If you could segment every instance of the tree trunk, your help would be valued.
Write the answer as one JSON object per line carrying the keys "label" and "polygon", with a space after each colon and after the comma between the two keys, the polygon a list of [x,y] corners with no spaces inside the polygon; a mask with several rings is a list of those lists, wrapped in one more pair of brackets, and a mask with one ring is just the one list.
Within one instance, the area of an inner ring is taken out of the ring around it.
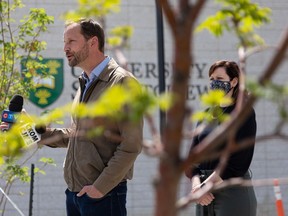
{"label": "tree trunk", "polygon": [[190,40],[192,40],[190,32],[185,32],[182,28],[182,34],[178,34],[175,39],[174,49],[175,53],[174,60],[175,66],[171,86],[171,93],[176,95],[172,107],[167,112],[167,120],[164,128],[162,140],[164,147],[164,152],[160,160],[159,169],[159,180],[156,185],[157,208],[156,215],[159,216],[173,216],[177,215],[176,205],[177,193],[182,172],[180,168],[180,147],[182,139],[182,132],[185,115],[186,100],[189,78],[189,69],[192,62],[190,51]]}

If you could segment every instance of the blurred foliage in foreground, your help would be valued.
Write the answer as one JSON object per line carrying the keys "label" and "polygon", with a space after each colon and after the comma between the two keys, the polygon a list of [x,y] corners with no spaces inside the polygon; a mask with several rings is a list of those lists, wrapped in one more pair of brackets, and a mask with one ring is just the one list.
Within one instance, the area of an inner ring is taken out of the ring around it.
{"label": "blurred foliage in foreground", "polygon": [[[9,131],[0,133],[0,160],[2,164],[6,156],[10,156],[19,155],[27,147],[20,134],[21,128],[26,124],[48,125],[57,122],[62,121],[64,117],[74,115],[80,118],[91,118],[103,117],[127,121],[138,121],[147,114],[153,114],[157,108],[159,108],[164,111],[168,109],[172,103],[177,103],[177,98],[168,93],[157,96],[146,89],[141,87],[135,80],[129,80],[126,85],[117,85],[104,92],[97,102],[86,104],[80,104],[72,110],[71,108],[72,104],[68,104],[62,107],[57,108],[42,116],[29,116],[26,114],[20,114],[19,121],[14,124]],[[217,90],[213,90],[201,96],[202,105],[206,107],[212,107],[213,109],[208,112],[207,110],[195,112],[190,120],[195,121],[203,121],[210,122],[215,120],[215,116],[219,116],[218,120],[221,122],[225,121],[230,116],[224,115],[217,115],[222,112],[219,108],[220,104],[226,106],[232,104],[232,99],[226,97],[223,91]],[[267,84],[265,88],[252,81],[247,81],[247,87],[250,92],[258,97],[263,97],[273,102],[278,104],[282,118],[288,116],[286,109],[287,104],[286,101],[288,93],[287,87],[283,86],[278,86],[274,84]],[[283,97],[279,97],[279,95],[283,95]]]}
{"label": "blurred foliage in foreground", "polygon": [[[78,20],[84,17],[95,18],[102,26],[104,30],[106,30],[105,25],[107,15],[120,12],[121,10],[121,0],[111,0],[107,1],[99,0],[88,1],[84,0],[78,0],[78,6],[76,9],[68,11],[62,15],[63,19],[68,21],[73,20]],[[133,27],[128,25],[124,25],[120,26],[119,25],[109,30],[109,32],[105,33],[107,40],[106,38],[107,45],[106,49],[113,50],[120,48],[129,47],[129,40],[133,34]]]}
{"label": "blurred foliage in foreground", "polygon": [[[80,104],[73,109],[71,109],[72,103],[51,111],[42,116],[29,116],[26,114],[20,114],[17,122],[13,125],[9,131],[0,133],[0,157],[2,164],[5,156],[11,156],[20,154],[27,147],[20,134],[21,128],[26,124],[48,125],[61,120],[66,116],[74,115],[80,118],[91,118],[91,119],[99,117],[116,118],[125,121],[138,121],[146,114],[151,114],[156,108],[160,107],[160,109],[165,110],[169,107],[172,101],[172,97],[166,94],[156,96],[140,86],[136,81],[129,80],[126,85],[117,85],[104,92],[97,102],[86,104]],[[124,108],[125,112],[122,112]]]}
{"label": "blurred foliage in foreground", "polygon": [[260,7],[257,3],[253,3],[249,0],[216,0],[217,3],[221,5],[221,9],[214,15],[207,17],[196,29],[196,33],[205,29],[215,36],[219,37],[223,35],[224,31],[231,32],[235,34],[240,41],[240,45],[245,48],[256,46],[264,44],[264,40],[255,32],[255,27],[259,27],[264,24],[270,22],[270,17],[271,12],[270,8],[264,7]]}

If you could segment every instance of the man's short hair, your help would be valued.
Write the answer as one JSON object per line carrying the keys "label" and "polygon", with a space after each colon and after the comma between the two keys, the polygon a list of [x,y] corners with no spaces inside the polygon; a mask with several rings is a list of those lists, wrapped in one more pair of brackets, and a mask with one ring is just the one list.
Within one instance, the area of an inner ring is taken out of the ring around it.
{"label": "man's short hair", "polygon": [[80,25],[81,29],[81,33],[87,41],[88,40],[95,36],[98,38],[99,46],[99,50],[104,53],[105,41],[105,36],[104,31],[101,25],[96,21],[92,19],[81,18],[81,19],[74,21],[68,21],[65,26],[67,27],[68,26],[74,23],[76,23]]}

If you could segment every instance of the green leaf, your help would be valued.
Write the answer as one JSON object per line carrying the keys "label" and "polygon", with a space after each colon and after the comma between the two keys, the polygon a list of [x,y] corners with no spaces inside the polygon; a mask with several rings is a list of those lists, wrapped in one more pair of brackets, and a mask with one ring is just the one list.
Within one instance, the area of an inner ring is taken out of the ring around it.
{"label": "green leaf", "polygon": [[195,112],[192,116],[191,120],[197,122],[199,122],[197,121],[201,122],[208,118],[208,116],[207,112],[203,111],[199,111]]}
{"label": "green leaf", "polygon": [[203,104],[209,106],[216,106],[225,105],[225,106],[229,105],[234,101],[229,97],[227,97],[224,91],[220,90],[212,90],[207,93],[202,95],[200,99]]}
{"label": "green leaf", "polygon": [[56,166],[56,164],[53,158],[49,158],[43,157],[39,159],[40,162],[51,165]]}
{"label": "green leaf", "polygon": [[107,43],[113,47],[120,46],[122,43],[122,38],[117,36],[118,37],[115,36],[113,37],[111,37],[107,38]]}
{"label": "green leaf", "polygon": [[257,4],[253,3],[249,0],[243,0],[239,1],[235,0],[215,0],[223,7],[214,15],[209,17],[205,20],[196,28],[196,32],[204,30],[208,30],[212,34],[217,37],[222,36],[225,30],[229,32],[233,33],[238,37],[240,45],[244,47],[249,47],[257,45],[261,45],[264,40],[258,35],[256,34],[254,29],[270,21],[271,10],[268,8],[262,8]]}
{"label": "green leaf", "polygon": [[121,37],[126,38],[130,38],[132,36],[133,32],[133,28],[130,26],[119,26],[114,28],[109,32],[112,34],[112,35]]}
{"label": "green leaf", "polygon": [[168,92],[161,94],[160,94],[159,98],[157,100],[159,104],[160,109],[163,111],[168,110],[173,104],[173,102],[175,98],[171,93],[166,93]]}

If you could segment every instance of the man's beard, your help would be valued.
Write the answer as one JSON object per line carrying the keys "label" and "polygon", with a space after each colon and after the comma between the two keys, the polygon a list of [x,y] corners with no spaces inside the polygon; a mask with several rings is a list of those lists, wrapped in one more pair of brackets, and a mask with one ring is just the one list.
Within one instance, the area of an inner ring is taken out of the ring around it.
{"label": "man's beard", "polygon": [[87,58],[89,54],[88,54],[89,52],[87,43],[85,43],[81,50],[78,51],[73,54],[73,58],[69,61],[69,66],[74,67],[78,65],[82,62]]}

